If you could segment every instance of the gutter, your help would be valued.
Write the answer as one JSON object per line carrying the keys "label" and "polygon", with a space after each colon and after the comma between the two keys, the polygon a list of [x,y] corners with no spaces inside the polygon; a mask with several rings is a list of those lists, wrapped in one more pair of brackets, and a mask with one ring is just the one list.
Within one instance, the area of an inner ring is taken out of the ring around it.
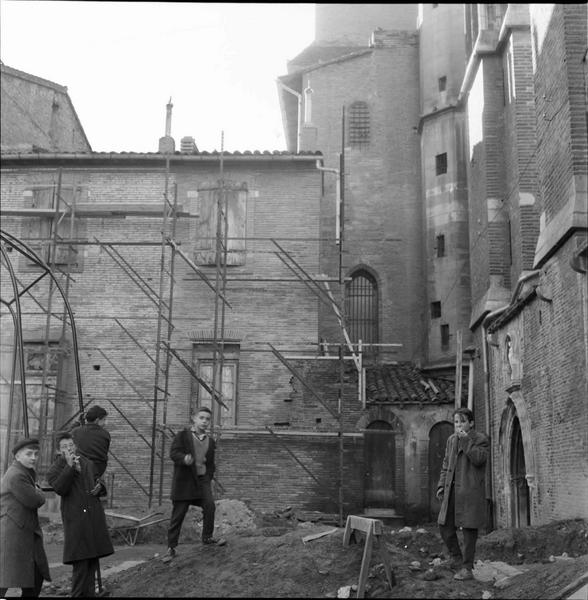
{"label": "gutter", "polygon": [[296,151],[300,153],[301,139],[301,130],[302,108],[302,94],[284,84],[279,78],[277,82],[280,87],[285,91],[293,95],[297,98],[298,105],[297,118],[297,146]]}
{"label": "gutter", "polygon": [[[173,162],[218,162],[221,152],[212,153],[184,154],[179,152],[169,155],[159,153],[107,152],[94,152],[92,153],[14,153],[1,155],[2,166],[7,169],[11,167],[6,163],[13,161],[49,162],[54,161],[76,161],[99,162],[112,161],[135,162],[139,161],[160,162],[164,163],[168,159]],[[316,161],[320,152],[304,154],[295,154],[287,152],[251,151],[224,153],[223,158],[224,162],[269,160],[274,161]]]}
{"label": "gutter", "polygon": [[316,161],[316,167],[319,171],[326,172],[334,173],[337,177],[336,178],[336,227],[335,236],[336,244],[339,245],[340,243],[340,233],[341,229],[340,225],[341,205],[341,196],[340,173],[340,169],[326,167],[322,166],[323,160],[318,158]]}

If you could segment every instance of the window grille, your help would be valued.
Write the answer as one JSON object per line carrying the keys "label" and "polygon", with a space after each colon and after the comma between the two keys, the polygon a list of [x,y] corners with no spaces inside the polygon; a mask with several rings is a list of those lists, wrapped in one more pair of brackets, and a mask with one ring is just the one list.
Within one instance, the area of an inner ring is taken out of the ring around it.
{"label": "window grille", "polygon": [[352,342],[356,343],[361,339],[363,343],[378,343],[378,292],[376,280],[364,270],[353,274],[351,280],[346,287],[345,309],[348,332]]}
{"label": "window grille", "polygon": [[436,168],[436,175],[444,174],[447,173],[447,153],[437,154],[435,158]]}
{"label": "window grille", "polygon": [[359,101],[352,104],[349,111],[349,144],[352,146],[359,146],[369,144],[370,140],[370,119],[368,105],[364,102]]}
{"label": "window grille", "polygon": [[441,257],[445,256],[446,252],[445,245],[445,238],[444,234],[441,234],[436,237],[436,245],[437,257]]}
{"label": "window grille", "polygon": [[449,325],[447,324],[443,324],[440,326],[441,338],[441,345],[442,349],[448,349],[449,347]]}

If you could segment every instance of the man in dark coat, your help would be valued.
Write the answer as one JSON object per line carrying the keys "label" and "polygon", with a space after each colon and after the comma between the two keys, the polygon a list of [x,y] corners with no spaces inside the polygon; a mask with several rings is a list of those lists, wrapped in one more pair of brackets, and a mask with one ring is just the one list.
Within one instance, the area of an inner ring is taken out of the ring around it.
{"label": "man in dark coat", "polygon": [[39,441],[35,438],[25,438],[16,443],[12,451],[15,458],[0,481],[0,597],[6,597],[7,588],[20,587],[23,595],[38,597],[44,580],[51,581],[48,563],[43,544],[43,536],[38,517],[38,510],[45,502],[45,496],[36,482],[35,468],[39,451]]}
{"label": "man in dark coat", "polygon": [[170,456],[174,464],[171,494],[173,506],[168,533],[168,549],[163,561],[167,562],[175,556],[182,524],[190,505],[201,506],[203,513],[202,543],[207,544],[224,545],[227,541],[213,538],[215,507],[211,484],[215,471],[215,442],[207,433],[211,420],[211,410],[204,406],[193,414],[191,427],[183,429],[175,436],[170,449]]}
{"label": "man in dark coat", "polygon": [[[486,513],[485,484],[486,463],[489,450],[489,441],[487,436],[474,430],[474,417],[472,411],[466,408],[459,408],[454,413],[455,433],[448,438],[440,476],[437,488],[437,497],[442,501],[438,519],[441,534],[450,555],[451,567],[460,568],[453,578],[459,580],[473,579],[472,573],[478,529],[484,526]],[[460,548],[456,531],[458,526],[463,529],[464,549],[463,554]]]}
{"label": "man in dark coat", "polygon": [[95,596],[95,574],[99,567],[99,558],[111,555],[114,551],[108,530],[103,505],[99,498],[91,493],[94,483],[93,465],[86,457],[77,455],[75,445],[70,433],[62,433],[58,440],[59,453],[47,474],[47,479],[57,494],[61,496],[61,510],[64,534],[63,564],[72,564],[72,582],[71,597]]}

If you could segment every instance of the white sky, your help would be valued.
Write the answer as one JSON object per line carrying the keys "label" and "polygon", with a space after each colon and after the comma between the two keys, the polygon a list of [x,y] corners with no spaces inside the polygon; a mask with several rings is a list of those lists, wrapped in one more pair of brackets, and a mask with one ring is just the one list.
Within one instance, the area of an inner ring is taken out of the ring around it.
{"label": "white sky", "polygon": [[235,3],[103,2],[0,0],[0,58],[6,65],[66,86],[74,106],[94,151],[117,151],[157,152],[159,139],[165,134],[166,105],[171,95],[173,106],[171,133],[179,150],[181,137],[193,136],[200,151],[220,150],[224,130],[224,150],[286,150],[276,83],[276,77],[287,73],[286,63],[310,44],[314,37],[314,4],[304,3],[277,4]]}

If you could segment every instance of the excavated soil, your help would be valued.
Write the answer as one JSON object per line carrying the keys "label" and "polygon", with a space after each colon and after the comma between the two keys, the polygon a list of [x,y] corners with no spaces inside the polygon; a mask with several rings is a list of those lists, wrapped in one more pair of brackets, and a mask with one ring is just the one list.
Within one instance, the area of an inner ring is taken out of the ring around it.
{"label": "excavated soil", "polygon": [[[184,525],[177,556],[170,564],[162,563],[161,555],[165,549],[165,523],[144,531],[136,547],[138,554],[142,544],[161,544],[159,551],[142,563],[104,578],[104,585],[114,597],[300,597],[355,597],[364,548],[363,540],[343,547],[343,528],[337,527],[333,516],[287,510],[280,513],[256,515],[239,501],[221,500],[218,504],[215,535],[223,535],[228,543],[224,547],[202,546],[199,542],[201,519],[199,509],[192,508]],[[381,558],[376,547],[371,560],[365,598],[557,598],[567,585],[588,573],[588,522],[574,519],[537,527],[495,531],[479,538],[476,557],[479,562],[476,569],[493,564],[511,566],[522,572],[507,579],[497,576],[495,580],[458,582],[453,579],[453,572],[443,563],[444,549],[436,524],[398,529],[385,528],[384,539],[390,555],[395,581],[393,588],[388,587]],[[60,595],[57,583],[50,592]],[[323,533],[322,537],[308,538]]]}

